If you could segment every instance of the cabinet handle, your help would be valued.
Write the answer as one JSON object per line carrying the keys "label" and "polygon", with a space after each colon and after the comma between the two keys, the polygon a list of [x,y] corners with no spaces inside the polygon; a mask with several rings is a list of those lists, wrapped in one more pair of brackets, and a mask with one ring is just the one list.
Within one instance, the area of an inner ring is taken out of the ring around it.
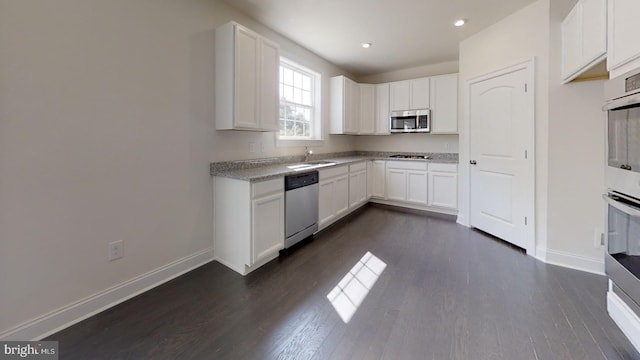
{"label": "cabinet handle", "polygon": [[470,160],[470,164],[472,165],[476,165],[477,164],[476,160]]}

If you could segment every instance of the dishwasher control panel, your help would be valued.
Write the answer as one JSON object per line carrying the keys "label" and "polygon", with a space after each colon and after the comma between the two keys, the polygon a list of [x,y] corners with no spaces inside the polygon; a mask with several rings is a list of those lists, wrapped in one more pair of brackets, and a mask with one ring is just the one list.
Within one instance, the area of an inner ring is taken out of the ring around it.
{"label": "dishwasher control panel", "polygon": [[293,175],[285,176],[285,191],[291,190],[310,185],[318,183],[319,175],[318,171],[314,171],[308,172]]}

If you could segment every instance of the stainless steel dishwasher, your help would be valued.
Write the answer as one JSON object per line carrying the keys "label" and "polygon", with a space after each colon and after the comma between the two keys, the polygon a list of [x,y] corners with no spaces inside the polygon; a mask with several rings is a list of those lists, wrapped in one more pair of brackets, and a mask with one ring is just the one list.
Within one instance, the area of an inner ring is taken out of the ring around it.
{"label": "stainless steel dishwasher", "polygon": [[319,175],[317,171],[313,171],[293,175],[285,176],[285,248],[288,248],[311,235],[318,230],[318,183]]}

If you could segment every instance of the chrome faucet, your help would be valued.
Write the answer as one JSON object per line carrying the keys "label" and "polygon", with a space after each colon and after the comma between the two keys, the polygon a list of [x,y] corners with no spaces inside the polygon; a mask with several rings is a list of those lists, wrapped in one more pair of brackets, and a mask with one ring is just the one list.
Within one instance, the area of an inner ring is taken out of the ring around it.
{"label": "chrome faucet", "polygon": [[313,153],[313,151],[309,149],[307,148],[309,147],[305,147],[304,160],[306,162],[310,161],[309,160],[310,155],[314,154]]}

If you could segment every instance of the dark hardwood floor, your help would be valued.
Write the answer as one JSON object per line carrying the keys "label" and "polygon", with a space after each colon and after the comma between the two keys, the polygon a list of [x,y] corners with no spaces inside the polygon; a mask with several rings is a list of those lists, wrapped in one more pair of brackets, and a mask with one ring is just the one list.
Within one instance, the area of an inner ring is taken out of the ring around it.
{"label": "dark hardwood floor", "polygon": [[[398,211],[387,207],[370,205],[318,235],[315,239],[273,261],[245,277],[213,262],[49,337],[60,342],[60,359],[474,359],[640,359],[639,355],[608,316],[606,309],[606,277],[544,264],[526,255],[520,250],[480,232],[468,229],[440,217]],[[327,298],[328,294],[368,250],[388,265],[349,322],[344,324]]]}

